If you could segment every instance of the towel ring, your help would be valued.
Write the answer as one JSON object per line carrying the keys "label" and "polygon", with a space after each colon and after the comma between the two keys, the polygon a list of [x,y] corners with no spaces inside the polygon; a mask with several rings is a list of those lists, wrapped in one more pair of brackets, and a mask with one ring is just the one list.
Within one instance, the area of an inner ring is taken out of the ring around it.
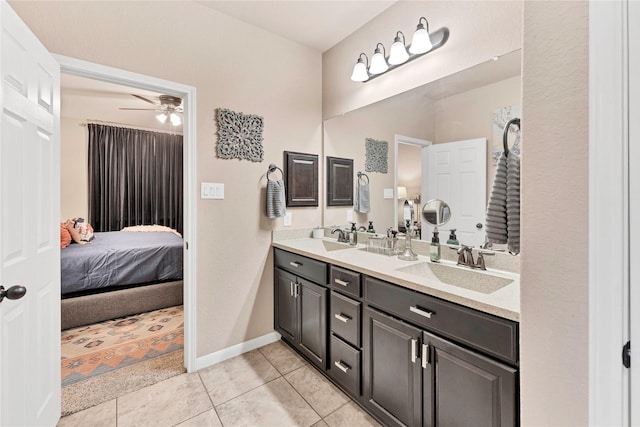
{"label": "towel ring", "polygon": [[513,118],[506,123],[504,127],[503,134],[503,145],[504,153],[506,156],[509,152],[508,139],[508,135],[510,128],[511,125],[516,125],[520,130],[521,128],[520,122],[520,118]]}
{"label": "towel ring", "polygon": [[278,167],[273,163],[272,162],[269,166],[267,173],[267,178],[269,181],[269,175],[270,173],[274,173],[276,170],[280,171],[281,174],[284,179],[284,173],[282,169]]}
{"label": "towel ring", "polygon": [[359,179],[363,177],[366,178],[366,183],[369,184],[369,177],[365,174],[359,171],[357,173],[358,180]]}

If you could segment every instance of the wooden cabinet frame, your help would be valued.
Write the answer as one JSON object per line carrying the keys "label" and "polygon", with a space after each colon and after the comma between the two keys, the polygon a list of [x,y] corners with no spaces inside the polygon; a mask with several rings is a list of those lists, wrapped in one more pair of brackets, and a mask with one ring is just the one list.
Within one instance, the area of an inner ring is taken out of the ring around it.
{"label": "wooden cabinet frame", "polygon": [[319,205],[318,188],[318,155],[284,151],[284,163],[285,167],[284,171],[285,181],[286,207],[306,207]]}

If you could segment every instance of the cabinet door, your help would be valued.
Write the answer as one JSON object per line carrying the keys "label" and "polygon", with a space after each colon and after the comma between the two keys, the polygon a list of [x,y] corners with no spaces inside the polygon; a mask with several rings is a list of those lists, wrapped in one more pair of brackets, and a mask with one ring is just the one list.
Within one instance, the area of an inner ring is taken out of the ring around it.
{"label": "cabinet door", "polygon": [[424,426],[453,427],[461,426],[492,427],[517,426],[517,379],[516,370],[425,332],[422,341],[430,347],[430,365],[424,371]]}
{"label": "cabinet door", "polygon": [[296,293],[298,301],[299,321],[298,325],[299,335],[299,347],[316,365],[322,369],[326,369],[327,317],[327,309],[328,289],[297,277],[298,288]]}
{"label": "cabinet door", "polygon": [[294,296],[294,290],[296,281],[296,277],[292,274],[280,269],[276,268],[274,280],[275,306],[275,329],[287,340],[293,344],[296,344],[298,318],[297,311],[297,302]]}
{"label": "cabinet door", "polygon": [[364,367],[364,394],[366,407],[387,425],[420,426],[422,421],[421,401],[422,391],[420,349],[421,330],[366,307],[364,317]]}

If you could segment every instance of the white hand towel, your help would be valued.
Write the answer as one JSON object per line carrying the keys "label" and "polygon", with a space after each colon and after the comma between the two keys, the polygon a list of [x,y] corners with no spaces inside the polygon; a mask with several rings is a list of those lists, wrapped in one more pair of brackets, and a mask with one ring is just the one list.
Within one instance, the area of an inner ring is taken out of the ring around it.
{"label": "white hand towel", "polygon": [[266,213],[267,217],[272,218],[282,217],[286,215],[285,202],[285,191],[284,182],[281,180],[273,181],[275,180],[268,180],[266,191]]}
{"label": "white hand towel", "polygon": [[354,210],[361,213],[366,213],[370,212],[370,196],[369,185],[368,183],[364,183],[358,180],[356,188],[356,194],[354,206]]}

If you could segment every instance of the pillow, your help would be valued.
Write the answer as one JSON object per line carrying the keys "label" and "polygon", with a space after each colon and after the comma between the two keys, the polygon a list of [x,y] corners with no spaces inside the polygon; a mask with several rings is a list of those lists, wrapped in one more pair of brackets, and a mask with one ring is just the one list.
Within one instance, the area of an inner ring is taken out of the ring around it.
{"label": "pillow", "polygon": [[71,243],[72,239],[71,235],[66,226],[64,223],[60,223],[60,247],[61,249],[66,247]]}
{"label": "pillow", "polygon": [[91,241],[94,237],[93,229],[91,225],[82,218],[75,218],[67,220],[66,224],[65,224],[74,242],[83,244]]}

